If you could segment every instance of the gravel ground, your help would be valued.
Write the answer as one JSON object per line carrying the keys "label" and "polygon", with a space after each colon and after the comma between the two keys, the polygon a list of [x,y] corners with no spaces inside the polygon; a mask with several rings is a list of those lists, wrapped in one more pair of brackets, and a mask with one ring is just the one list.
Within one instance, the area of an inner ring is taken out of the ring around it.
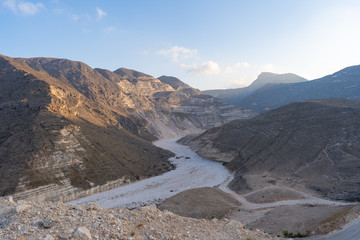
{"label": "gravel ground", "polygon": [[62,203],[34,203],[30,202],[12,203],[4,199],[0,199],[0,239],[44,240],[97,239],[166,239],[170,240],[181,239],[227,240],[236,239],[242,240],[269,239],[276,239],[258,230],[252,231],[245,229],[241,223],[226,219],[220,220],[214,219],[210,220],[189,218],[179,216],[168,211],[161,211],[157,209],[155,205],[145,207],[140,209],[130,210],[119,208],[110,209],[108,208],[102,208],[94,204],[80,205],[70,205]]}

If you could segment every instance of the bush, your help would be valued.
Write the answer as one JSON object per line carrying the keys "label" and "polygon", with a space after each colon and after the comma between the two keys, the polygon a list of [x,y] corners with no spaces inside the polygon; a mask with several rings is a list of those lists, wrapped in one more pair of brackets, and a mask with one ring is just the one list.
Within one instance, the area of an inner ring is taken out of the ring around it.
{"label": "bush", "polygon": [[297,234],[291,233],[293,232],[289,232],[286,230],[283,231],[283,236],[286,238],[302,238],[307,237],[309,236],[309,232],[308,230],[306,234],[303,234],[299,232]]}

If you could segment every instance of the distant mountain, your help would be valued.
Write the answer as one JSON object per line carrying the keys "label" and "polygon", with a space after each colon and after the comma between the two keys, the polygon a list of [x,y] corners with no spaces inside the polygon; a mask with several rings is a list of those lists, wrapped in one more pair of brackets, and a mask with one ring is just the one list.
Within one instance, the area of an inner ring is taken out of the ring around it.
{"label": "distant mountain", "polygon": [[168,84],[174,88],[174,89],[178,90],[180,88],[193,88],[191,87],[177,78],[176,77],[168,76],[164,76],[164,75],[158,78],[161,82]]}
{"label": "distant mountain", "polygon": [[142,77],[151,77],[151,76],[138,71],[133,70],[124,68],[120,68],[114,71],[114,72],[122,77],[126,78],[126,79],[131,81],[131,79],[136,79]]}
{"label": "distant mountain", "polygon": [[246,97],[251,94],[255,91],[269,84],[290,83],[306,82],[307,80],[297,75],[291,73],[283,74],[278,74],[267,72],[262,72],[258,77],[251,85],[247,87],[234,89],[216,90],[207,90],[202,92],[204,93],[220,99],[228,103],[232,104],[237,105]]}
{"label": "distant mountain", "polygon": [[294,103],[269,111],[247,120],[236,120],[217,128],[213,128],[190,140],[186,139],[183,140],[202,156],[210,159],[227,162],[226,167],[236,172],[235,178],[229,186],[236,191],[247,185],[244,181],[244,174],[260,174],[267,173],[282,179],[289,179],[316,191],[325,196],[332,199],[354,201],[360,201],[360,103],[341,99],[325,99]]}
{"label": "distant mountain", "polygon": [[103,69],[94,69],[83,63],[65,59],[45,58],[12,58],[0,55],[0,195],[14,194],[15,199],[58,200],[70,200],[83,195],[107,189],[139,179],[157,175],[175,167],[166,160],[173,154],[154,146],[151,142],[162,137],[179,136],[204,130],[230,121],[234,119],[252,116],[253,112],[236,107],[209,96],[201,95],[199,91],[191,88],[176,90],[171,86],[149,75],[132,70],[121,68],[113,72]]}
{"label": "distant mountain", "polygon": [[251,109],[257,112],[260,112],[271,109],[293,102],[304,101],[309,99],[334,98],[343,98],[356,101],[360,101],[360,65],[346,68],[335,73],[322,78],[310,81],[290,84],[285,84],[269,85],[257,90],[236,104],[237,105],[242,107]]}

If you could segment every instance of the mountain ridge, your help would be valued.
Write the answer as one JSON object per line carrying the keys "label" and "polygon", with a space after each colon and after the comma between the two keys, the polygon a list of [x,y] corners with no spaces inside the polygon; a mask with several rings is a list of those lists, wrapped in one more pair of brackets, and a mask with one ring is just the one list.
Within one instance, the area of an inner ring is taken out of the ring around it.
{"label": "mountain ridge", "polygon": [[161,137],[177,136],[206,129],[237,118],[247,117],[254,113],[224,103],[214,98],[201,95],[197,91],[190,88],[177,90],[153,77],[133,70],[122,69],[122,75],[103,69],[94,69],[81,62],[52,58],[12,58],[0,55],[0,62],[0,187],[0,195],[14,194],[16,199],[69,200],[96,191],[100,191],[165,172],[175,167],[166,160],[173,154],[154,146],[150,143]]}
{"label": "mountain ridge", "polygon": [[279,74],[268,72],[263,72],[248,86],[243,88],[239,88],[219,90],[209,90],[201,91],[205,94],[211,95],[231,104],[237,105],[241,100],[252,94],[256,90],[266,86],[268,84],[290,83],[303,82],[308,80],[292,73]]}
{"label": "mountain ridge", "polygon": [[241,107],[251,109],[257,112],[261,112],[276,108],[287,104],[293,102],[303,101],[316,98],[320,99],[325,98],[344,98],[356,101],[360,101],[360,81],[359,83],[360,75],[360,65],[355,65],[340,70],[332,74],[314,80],[303,82],[283,84],[283,83],[267,85],[254,91],[254,92],[245,97],[241,97],[236,101],[231,102],[231,103]]}
{"label": "mountain ridge", "polygon": [[284,179],[288,179],[305,184],[308,188],[316,191],[325,197],[337,200],[359,201],[360,197],[358,192],[360,176],[356,170],[360,167],[360,124],[360,103],[342,99],[332,99],[320,100],[316,99],[311,101],[292,103],[261,114],[251,119],[235,120],[220,127],[211,129],[196,137],[191,140],[187,139],[186,143],[199,154],[207,158],[220,161],[226,161],[226,167],[235,172],[235,179],[229,184],[230,188],[236,191],[244,186],[243,174],[262,174],[266,173]]}

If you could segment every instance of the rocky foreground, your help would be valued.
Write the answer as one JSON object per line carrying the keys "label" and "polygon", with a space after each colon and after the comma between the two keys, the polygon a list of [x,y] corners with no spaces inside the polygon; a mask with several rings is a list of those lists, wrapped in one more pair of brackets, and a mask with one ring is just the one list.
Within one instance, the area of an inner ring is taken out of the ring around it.
{"label": "rocky foreground", "polygon": [[70,205],[62,203],[53,203],[15,202],[11,199],[0,199],[0,239],[42,239],[46,240],[59,239],[153,239],[254,239],[279,239],[270,236],[260,231],[252,231],[245,229],[241,223],[225,219],[221,220],[201,220],[183,217],[179,216],[168,211],[161,211],[157,209],[155,205],[146,207],[136,210],[128,210],[119,208],[113,209],[105,209],[93,204],[85,205]]}

